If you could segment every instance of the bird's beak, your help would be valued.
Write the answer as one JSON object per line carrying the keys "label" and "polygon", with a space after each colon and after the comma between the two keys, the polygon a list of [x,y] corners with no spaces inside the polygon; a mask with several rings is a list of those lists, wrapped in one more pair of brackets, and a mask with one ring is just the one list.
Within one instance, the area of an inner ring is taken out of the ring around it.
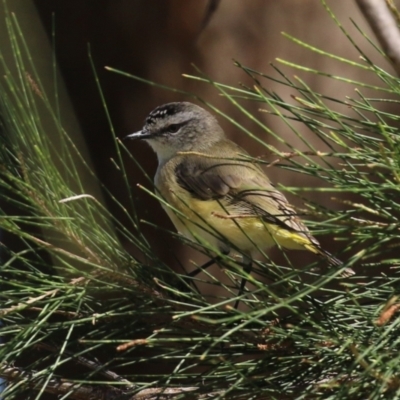
{"label": "bird's beak", "polygon": [[146,139],[151,137],[151,135],[148,131],[144,130],[142,130],[125,136],[123,140],[127,140],[128,139],[133,140],[142,139]]}

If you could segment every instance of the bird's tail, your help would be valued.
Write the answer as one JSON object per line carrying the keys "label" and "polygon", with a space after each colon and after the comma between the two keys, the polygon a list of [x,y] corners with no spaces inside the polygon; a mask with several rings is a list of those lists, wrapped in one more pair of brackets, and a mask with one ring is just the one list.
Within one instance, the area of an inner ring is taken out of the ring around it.
{"label": "bird's tail", "polygon": [[[343,262],[338,259],[322,248],[320,246],[317,240],[310,235],[291,234],[291,239],[295,241],[298,244],[302,245],[306,249],[325,258],[329,263],[331,265],[335,267],[343,267]],[[343,268],[340,274],[343,278],[346,278],[355,275],[355,272],[350,268]]]}
{"label": "bird's tail", "polygon": [[[311,247],[311,245],[306,245],[305,247],[309,250],[325,258],[329,263],[331,265],[335,267],[341,267],[343,266],[343,262],[338,259],[325,250],[318,246],[313,243]],[[340,272],[341,277],[346,278],[355,275],[355,272],[350,268],[345,268]]]}
{"label": "bird's tail", "polygon": [[[343,262],[338,259],[332,255],[328,252],[322,249],[318,249],[318,253],[326,259],[328,260],[328,261],[332,266],[339,267],[343,266]],[[355,272],[350,268],[344,268],[340,275],[344,278],[346,278],[355,275]]]}

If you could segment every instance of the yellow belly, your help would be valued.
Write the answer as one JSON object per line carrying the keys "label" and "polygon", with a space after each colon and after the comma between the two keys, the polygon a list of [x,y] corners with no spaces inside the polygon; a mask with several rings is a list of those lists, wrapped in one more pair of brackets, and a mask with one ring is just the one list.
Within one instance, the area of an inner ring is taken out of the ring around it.
{"label": "yellow belly", "polygon": [[231,218],[234,214],[233,212],[229,213],[216,200],[210,200],[204,201],[191,198],[185,203],[177,196],[170,193],[167,200],[169,204],[173,204],[179,212],[174,212],[171,208],[164,206],[165,209],[178,231],[187,237],[189,237],[202,244],[220,250],[225,246],[220,245],[223,243],[227,244],[231,243],[238,249],[250,255],[255,252],[266,249],[276,244],[283,247],[291,249],[304,249],[304,245],[310,242],[296,234],[281,228],[276,225],[268,224],[259,218]]}

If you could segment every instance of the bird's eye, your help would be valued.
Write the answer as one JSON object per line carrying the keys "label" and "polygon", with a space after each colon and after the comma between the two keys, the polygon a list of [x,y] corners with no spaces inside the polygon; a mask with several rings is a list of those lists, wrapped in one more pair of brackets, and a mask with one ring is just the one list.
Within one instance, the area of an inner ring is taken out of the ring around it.
{"label": "bird's eye", "polygon": [[177,133],[179,130],[181,126],[180,124],[172,124],[168,126],[166,130],[169,133]]}

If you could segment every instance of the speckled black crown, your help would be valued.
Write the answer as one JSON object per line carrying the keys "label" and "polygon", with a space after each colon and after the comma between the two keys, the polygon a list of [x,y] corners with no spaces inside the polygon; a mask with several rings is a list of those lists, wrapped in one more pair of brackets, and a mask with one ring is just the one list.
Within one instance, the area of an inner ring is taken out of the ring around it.
{"label": "speckled black crown", "polygon": [[181,111],[185,108],[184,103],[176,102],[172,103],[170,103],[159,106],[152,111],[148,116],[145,121],[145,124],[154,124],[156,121],[175,114]]}

